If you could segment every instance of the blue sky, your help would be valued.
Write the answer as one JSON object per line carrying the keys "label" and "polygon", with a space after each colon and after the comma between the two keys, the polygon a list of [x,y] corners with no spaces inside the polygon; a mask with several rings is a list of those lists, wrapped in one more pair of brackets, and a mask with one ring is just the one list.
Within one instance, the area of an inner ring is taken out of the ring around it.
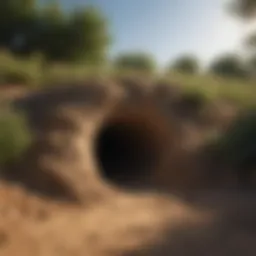
{"label": "blue sky", "polygon": [[88,4],[93,4],[100,7],[110,21],[110,27],[114,42],[111,48],[111,56],[120,52],[141,50],[150,52],[155,56],[160,65],[164,65],[182,53],[193,53],[199,56],[204,63],[209,62],[216,54],[233,50],[239,48],[241,40],[245,33],[244,26],[230,17],[224,10],[225,0],[59,0],[63,7],[66,9]]}

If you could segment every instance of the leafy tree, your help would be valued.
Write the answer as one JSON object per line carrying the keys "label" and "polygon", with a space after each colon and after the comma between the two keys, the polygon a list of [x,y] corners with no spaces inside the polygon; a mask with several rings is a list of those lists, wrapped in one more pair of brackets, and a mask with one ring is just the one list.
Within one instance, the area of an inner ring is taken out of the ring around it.
{"label": "leafy tree", "polygon": [[70,59],[79,59],[77,60],[85,59],[90,62],[100,62],[105,60],[107,49],[110,43],[110,37],[108,31],[107,25],[107,21],[99,10],[92,7],[89,7],[83,10],[79,10],[74,12],[71,17],[68,29],[69,33],[69,38],[68,42],[70,45],[68,51]]}
{"label": "leafy tree", "polygon": [[216,75],[224,77],[234,77],[238,78],[245,77],[247,74],[245,67],[240,59],[237,55],[233,54],[225,54],[225,55],[218,57],[210,66],[210,72]]}
{"label": "leafy tree", "polygon": [[59,5],[55,2],[50,4],[43,7],[40,12],[40,16],[38,20],[38,26],[39,30],[37,36],[38,41],[37,42],[38,47],[48,61],[51,60],[57,61],[64,60],[66,56],[64,55],[67,51],[67,47],[69,47],[67,40],[69,35],[66,31],[68,30],[67,27],[69,25],[63,14],[61,9]]}
{"label": "leafy tree", "polygon": [[170,69],[185,73],[189,73],[193,74],[198,72],[199,70],[199,62],[197,58],[195,56],[191,55],[185,55],[183,56],[182,56],[172,63]]}
{"label": "leafy tree", "polygon": [[80,10],[76,10],[67,17],[62,15],[60,9],[56,6],[52,6],[53,8],[47,10],[44,15],[42,24],[44,24],[40,38],[42,43],[41,48],[48,60],[67,61],[77,61],[98,62],[105,60],[107,48],[110,42],[110,39],[107,26],[107,22],[100,11],[92,7],[88,7]]}
{"label": "leafy tree", "polygon": [[106,58],[106,51],[110,41],[106,20],[101,12],[97,9],[89,7],[73,11],[69,13],[65,13],[61,8],[57,1],[39,8],[35,4],[35,0],[10,0],[2,2],[0,10],[0,47],[5,48],[18,55],[29,55],[35,52],[42,52],[46,60],[55,61],[74,61],[81,60],[94,61],[99,62]]}
{"label": "leafy tree", "polygon": [[150,54],[139,52],[131,52],[129,53],[124,53],[119,55],[114,62],[114,64],[117,68],[124,69],[134,70],[150,72],[154,71],[156,67],[156,63],[154,59]]}
{"label": "leafy tree", "polygon": [[228,7],[229,11],[237,15],[243,19],[248,20],[252,19],[256,17],[256,1],[254,0],[231,0],[229,3]]}
{"label": "leafy tree", "polygon": [[24,47],[24,42],[26,41],[31,29],[32,24],[34,20],[33,19],[35,15],[35,0],[11,0],[7,1],[3,1],[1,4],[0,13],[0,46],[15,51],[19,48]]}

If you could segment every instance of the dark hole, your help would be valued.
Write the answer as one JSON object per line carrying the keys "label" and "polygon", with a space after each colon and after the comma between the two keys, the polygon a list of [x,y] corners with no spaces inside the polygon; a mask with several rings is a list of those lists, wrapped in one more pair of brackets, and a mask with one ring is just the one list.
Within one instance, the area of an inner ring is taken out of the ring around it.
{"label": "dark hole", "polygon": [[100,132],[96,142],[96,155],[102,170],[102,174],[106,179],[119,185],[129,185],[138,183],[146,180],[152,170],[156,165],[158,161],[157,147],[153,135],[148,132],[145,126],[129,123],[122,123],[117,122],[106,125]]}

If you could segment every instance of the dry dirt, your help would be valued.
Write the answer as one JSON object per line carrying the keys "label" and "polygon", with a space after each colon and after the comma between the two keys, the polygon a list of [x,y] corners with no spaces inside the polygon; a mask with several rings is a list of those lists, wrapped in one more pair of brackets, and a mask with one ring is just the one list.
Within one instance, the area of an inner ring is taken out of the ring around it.
{"label": "dry dirt", "polygon": [[120,253],[144,246],[160,238],[161,233],[165,228],[166,223],[171,219],[176,225],[181,221],[185,221],[197,219],[198,214],[193,210],[174,199],[171,205],[168,199],[152,194],[137,195],[132,193],[128,194],[119,193],[114,197],[102,202],[100,205],[92,207],[80,207],[72,204],[51,202],[47,200],[29,194],[20,187],[14,187],[2,184],[0,192],[1,203],[0,240],[0,255],[18,255],[22,256],[37,255],[47,256],[52,255],[120,255]]}
{"label": "dry dirt", "polygon": [[196,197],[193,203],[185,202],[173,196],[162,195],[155,193],[130,192],[125,193],[121,191],[114,196],[103,201],[99,205],[83,207],[73,204],[53,202],[30,194],[20,187],[2,184],[0,192],[0,255],[13,256],[28,256],[32,255],[51,256],[91,255],[95,256],[122,255],[132,256],[161,255],[186,256],[206,255],[219,256],[244,255],[253,256],[256,252],[256,218],[255,195],[251,197],[247,195],[243,197],[237,194],[222,194]]}

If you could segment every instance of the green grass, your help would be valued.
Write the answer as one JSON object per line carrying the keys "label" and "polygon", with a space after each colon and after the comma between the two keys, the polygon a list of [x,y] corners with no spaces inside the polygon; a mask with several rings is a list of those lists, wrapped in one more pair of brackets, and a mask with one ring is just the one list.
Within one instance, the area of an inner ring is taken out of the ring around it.
{"label": "green grass", "polygon": [[179,73],[170,73],[167,75],[161,75],[156,72],[140,72],[135,70],[113,69],[113,67],[105,65],[104,67],[94,67],[86,65],[76,64],[51,63],[46,65],[43,58],[40,54],[36,54],[27,59],[23,59],[15,57],[8,52],[4,51],[0,51],[0,85],[17,84],[31,88],[39,88],[43,86],[51,86],[63,83],[64,82],[82,81],[90,77],[99,77],[119,78],[123,76],[130,76],[137,77],[140,79],[147,79],[147,81],[156,81],[160,79],[167,81],[171,84],[177,84],[186,92],[198,93],[207,99],[212,100],[221,98],[230,100],[235,102],[235,103],[245,107],[255,104],[256,100],[256,80],[229,79],[219,78],[208,75],[187,75]]}
{"label": "green grass", "polygon": [[187,75],[175,73],[167,75],[166,79],[172,84],[176,84],[182,87],[185,91],[192,92],[196,92],[200,93],[210,100],[219,99],[225,99],[230,100],[239,105],[243,107],[247,107],[252,106],[256,103],[256,81],[250,80],[227,79],[214,77],[209,75]]}
{"label": "green grass", "polygon": [[35,55],[27,59],[16,58],[9,53],[5,51],[3,52],[4,51],[0,52],[0,84],[4,84],[2,85],[9,84],[11,85],[16,84],[20,84],[26,86],[33,87],[37,86],[40,80],[41,80],[42,72],[42,63],[39,57]]}

